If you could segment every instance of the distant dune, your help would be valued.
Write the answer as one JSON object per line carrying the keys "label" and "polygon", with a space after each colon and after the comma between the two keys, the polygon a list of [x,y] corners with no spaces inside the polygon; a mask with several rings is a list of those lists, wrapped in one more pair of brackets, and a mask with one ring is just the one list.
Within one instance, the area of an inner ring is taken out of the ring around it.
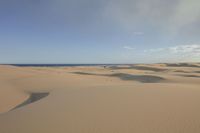
{"label": "distant dune", "polygon": [[200,63],[177,63],[175,64],[149,64],[125,65],[93,66],[53,66],[55,67],[25,66],[21,67],[8,65],[0,65],[0,133],[200,133]]}

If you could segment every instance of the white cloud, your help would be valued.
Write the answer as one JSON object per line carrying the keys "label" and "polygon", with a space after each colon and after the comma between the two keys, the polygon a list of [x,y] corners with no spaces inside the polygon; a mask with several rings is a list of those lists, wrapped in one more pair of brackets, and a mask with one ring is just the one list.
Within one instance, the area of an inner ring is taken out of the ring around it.
{"label": "white cloud", "polygon": [[200,45],[196,44],[192,44],[194,45],[183,45],[172,47],[169,48],[170,52],[175,53],[175,54],[178,53],[185,53],[196,54],[200,54]]}
{"label": "white cloud", "polygon": [[181,61],[200,61],[200,44],[192,44],[188,45],[180,45],[169,47],[163,48],[159,48],[144,50],[144,51],[147,55],[151,55],[158,56],[164,60],[162,61],[166,60]]}
{"label": "white cloud", "polygon": [[134,48],[129,46],[125,46],[122,48],[129,50],[134,50]]}

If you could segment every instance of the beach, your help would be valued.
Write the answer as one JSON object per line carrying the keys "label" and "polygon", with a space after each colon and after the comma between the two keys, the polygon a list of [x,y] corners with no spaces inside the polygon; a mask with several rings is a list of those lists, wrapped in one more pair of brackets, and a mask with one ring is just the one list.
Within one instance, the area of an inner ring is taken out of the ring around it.
{"label": "beach", "polygon": [[200,133],[200,63],[179,63],[169,64],[163,63],[161,64],[138,64],[132,65],[72,66],[58,66],[54,67],[42,66],[24,66],[0,65],[0,133]]}

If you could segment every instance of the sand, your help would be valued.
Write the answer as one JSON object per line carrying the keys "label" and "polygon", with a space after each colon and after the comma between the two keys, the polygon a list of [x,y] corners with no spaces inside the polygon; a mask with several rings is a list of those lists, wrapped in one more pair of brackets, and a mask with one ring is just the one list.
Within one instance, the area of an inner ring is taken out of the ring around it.
{"label": "sand", "polygon": [[104,68],[103,66],[55,67],[20,67],[5,65],[0,65],[0,133],[200,133],[200,64],[196,63],[183,63],[181,64],[151,64],[108,66]]}

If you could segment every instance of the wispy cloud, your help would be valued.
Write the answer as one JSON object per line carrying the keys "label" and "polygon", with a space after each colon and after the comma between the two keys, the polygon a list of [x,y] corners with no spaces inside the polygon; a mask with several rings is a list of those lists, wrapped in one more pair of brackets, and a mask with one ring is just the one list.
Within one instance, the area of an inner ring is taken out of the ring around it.
{"label": "wispy cloud", "polygon": [[149,52],[153,53],[151,52],[160,52],[165,50],[165,48],[156,48],[152,49],[148,49],[144,50],[145,53]]}
{"label": "wispy cloud", "polygon": [[188,53],[197,55],[198,53],[200,56],[200,45],[196,44],[192,44],[194,45],[184,45],[172,47],[169,48],[169,51],[176,54],[179,53]]}
{"label": "wispy cloud", "polygon": [[144,34],[144,32],[134,32],[134,35],[139,36],[145,35]]}
{"label": "wispy cloud", "polygon": [[188,36],[192,35],[193,36],[200,32],[199,28],[200,28],[199,24],[200,20],[200,10],[199,5],[200,7],[200,1],[198,0],[144,0],[111,0],[110,4],[108,4],[107,10],[106,14],[110,14],[111,17],[122,26],[125,27],[130,30],[130,29],[134,30],[138,28],[143,28],[146,24],[149,27],[157,28],[163,32],[165,32],[171,34],[184,34]]}
{"label": "wispy cloud", "polygon": [[192,44],[190,45],[179,45],[170,47],[162,48],[149,49],[144,51],[145,52],[169,52],[175,54],[179,54],[183,53],[184,54],[188,53],[193,54],[199,54],[200,56],[200,44]]}
{"label": "wispy cloud", "polygon": [[187,45],[179,45],[168,47],[155,48],[149,49],[145,49],[143,52],[143,57],[146,58],[148,59],[146,60],[151,60],[153,62],[200,62],[200,44],[189,44]]}
{"label": "wispy cloud", "polygon": [[129,46],[125,46],[122,48],[129,50],[134,50],[134,48]]}

